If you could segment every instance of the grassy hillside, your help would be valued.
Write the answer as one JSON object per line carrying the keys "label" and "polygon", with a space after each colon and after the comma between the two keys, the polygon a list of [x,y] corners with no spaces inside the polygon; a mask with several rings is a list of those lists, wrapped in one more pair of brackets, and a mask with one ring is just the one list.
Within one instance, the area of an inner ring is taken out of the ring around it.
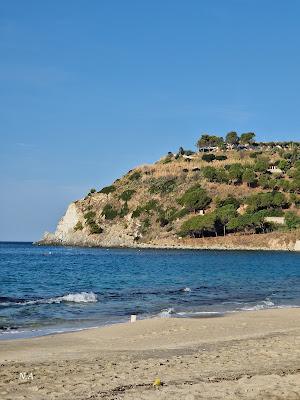
{"label": "grassy hillside", "polygon": [[[85,230],[90,235],[103,235],[109,226],[116,224],[126,229],[133,220],[138,228],[135,241],[148,243],[159,239],[186,238],[207,238],[219,236],[233,236],[249,234],[267,233],[276,231],[283,232],[297,230],[300,226],[300,143],[282,143],[256,144],[248,136],[248,143],[240,144],[221,141],[209,142],[201,141],[202,137],[198,142],[199,152],[185,151],[181,148],[176,154],[170,153],[152,165],[146,165],[135,168],[109,186],[100,190],[92,189],[84,199],[76,202],[77,208],[82,212],[83,218],[75,227],[75,231]],[[279,217],[280,224],[268,221],[268,217]]]}

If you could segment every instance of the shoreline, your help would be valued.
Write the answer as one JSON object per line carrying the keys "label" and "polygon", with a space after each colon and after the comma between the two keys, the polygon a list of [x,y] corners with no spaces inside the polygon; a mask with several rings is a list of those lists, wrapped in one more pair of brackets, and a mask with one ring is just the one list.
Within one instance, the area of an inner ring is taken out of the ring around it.
{"label": "shoreline", "polygon": [[130,242],[120,239],[113,241],[102,239],[96,235],[87,236],[81,235],[75,237],[70,234],[60,237],[56,237],[54,233],[51,238],[45,238],[33,244],[43,246],[67,246],[105,248],[151,249],[167,249],[190,250],[204,250],[249,251],[287,251],[296,252],[300,251],[300,231],[296,230],[292,232],[281,232],[283,233],[274,232],[262,234],[248,235],[230,235],[213,237],[195,238],[158,238],[145,242],[132,241]]}
{"label": "shoreline", "polygon": [[70,247],[89,248],[112,249],[134,249],[141,250],[139,249],[158,250],[188,250],[223,251],[260,251],[293,252],[297,253],[300,252],[300,249],[297,249],[289,247],[276,248],[268,247],[230,246],[198,246],[174,244],[166,244],[158,245],[160,244],[143,243],[130,246],[126,245],[122,246],[122,245],[115,246],[111,245],[110,246],[106,245],[78,243],[74,242],[67,243],[63,242],[47,242],[39,241],[31,243],[36,246]]}
{"label": "shoreline", "polygon": [[[292,309],[270,309],[235,313],[219,318],[172,318],[140,320],[135,323],[125,323],[77,332],[59,334],[29,339],[20,339],[0,342],[0,359],[2,367],[0,371],[0,394],[4,400],[15,398],[36,400],[65,399],[85,400],[90,399],[186,399],[210,398],[221,399],[263,399],[267,398],[286,399],[295,399],[300,397],[300,368],[299,364],[300,346],[300,308]],[[23,382],[19,376],[21,372],[32,373],[33,378]],[[151,385],[156,377],[161,379],[164,385],[156,389]]]}
{"label": "shoreline", "polygon": [[[290,306],[286,307],[270,308],[256,310],[243,310],[220,313],[216,316],[206,315],[204,314],[200,317],[162,317],[156,316],[152,318],[137,319],[137,321],[131,324],[130,319],[126,321],[106,324],[92,327],[80,328],[78,330],[50,333],[46,335],[16,339],[11,339],[3,341],[0,341],[0,350],[4,343],[11,345],[17,342],[29,342],[37,340],[47,340],[47,338],[64,337],[67,339],[74,335],[79,335],[82,333],[87,333],[91,331],[97,331],[100,333],[105,331],[103,330],[117,330],[121,332],[124,328],[130,327],[131,331],[136,326],[140,324],[146,324],[150,327],[152,322],[159,325],[170,324],[180,325],[180,323],[185,324],[194,321],[199,321],[194,324],[200,324],[204,321],[216,320],[249,319],[255,319],[255,317],[262,317],[264,313],[266,317],[269,315],[277,317],[277,314],[283,316],[289,314],[294,314],[300,317],[300,306]],[[0,361],[3,361],[3,353],[0,351]],[[298,322],[290,321],[294,324],[298,327]],[[299,329],[300,327],[300,318],[299,320]],[[206,314],[213,314],[213,312],[209,313]]]}
{"label": "shoreline", "polygon": [[[109,321],[109,322],[97,325],[68,328],[58,327],[52,331],[50,328],[31,330],[1,332],[0,336],[0,343],[4,342],[20,340],[31,340],[37,338],[68,334],[91,330],[117,326],[122,326],[130,323],[130,315],[122,320],[114,322]],[[258,309],[242,309],[226,311],[203,311],[190,317],[177,315],[173,316],[171,314],[168,316],[159,316],[159,314],[152,316],[141,318],[137,315],[137,321],[152,321],[158,319],[180,319],[178,320],[187,319],[197,320],[199,319],[226,318],[231,315],[236,314],[240,314],[272,310],[281,310],[300,309],[300,306],[296,305],[288,305],[286,306],[281,306]],[[3,336],[7,334],[7,338]]]}

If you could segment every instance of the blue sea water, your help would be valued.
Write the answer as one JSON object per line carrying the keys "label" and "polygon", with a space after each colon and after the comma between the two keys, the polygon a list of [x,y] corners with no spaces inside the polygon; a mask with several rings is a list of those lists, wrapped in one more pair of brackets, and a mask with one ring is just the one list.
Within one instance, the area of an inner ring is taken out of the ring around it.
{"label": "blue sea water", "polygon": [[185,317],[218,316],[228,312],[253,310],[266,308],[289,307],[300,306],[300,254],[288,252],[159,250],[111,249],[60,247],[43,247],[35,246],[30,243],[0,243],[0,339],[27,337],[127,321],[131,314],[137,314],[139,318],[158,316],[177,317]]}

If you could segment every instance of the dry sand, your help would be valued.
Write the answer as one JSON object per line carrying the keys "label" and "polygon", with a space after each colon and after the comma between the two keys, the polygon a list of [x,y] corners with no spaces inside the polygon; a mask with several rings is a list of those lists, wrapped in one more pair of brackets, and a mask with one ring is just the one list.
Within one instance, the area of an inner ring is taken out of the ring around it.
{"label": "dry sand", "polygon": [[[188,400],[201,399],[300,399],[300,309],[283,309],[238,313],[218,318],[184,319],[153,319],[72,333],[29,339],[0,342],[0,400],[32,399],[37,400],[59,399],[63,400],[112,399],[184,399]],[[152,383],[158,376],[164,384],[158,388],[153,387]],[[20,373],[27,373],[25,380],[20,377]]]}

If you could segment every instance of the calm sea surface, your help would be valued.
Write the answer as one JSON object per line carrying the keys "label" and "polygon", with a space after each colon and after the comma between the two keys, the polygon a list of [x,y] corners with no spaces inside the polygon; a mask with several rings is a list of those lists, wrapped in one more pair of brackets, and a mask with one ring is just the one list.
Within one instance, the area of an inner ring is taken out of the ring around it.
{"label": "calm sea surface", "polygon": [[49,247],[38,247],[28,243],[0,243],[0,339],[32,336],[109,324],[128,320],[130,314],[137,314],[139,318],[158,316],[175,317],[186,317],[217,316],[227,312],[242,310],[254,310],[268,308],[300,306],[300,253],[283,252],[190,251],[168,250],[140,250]]}

